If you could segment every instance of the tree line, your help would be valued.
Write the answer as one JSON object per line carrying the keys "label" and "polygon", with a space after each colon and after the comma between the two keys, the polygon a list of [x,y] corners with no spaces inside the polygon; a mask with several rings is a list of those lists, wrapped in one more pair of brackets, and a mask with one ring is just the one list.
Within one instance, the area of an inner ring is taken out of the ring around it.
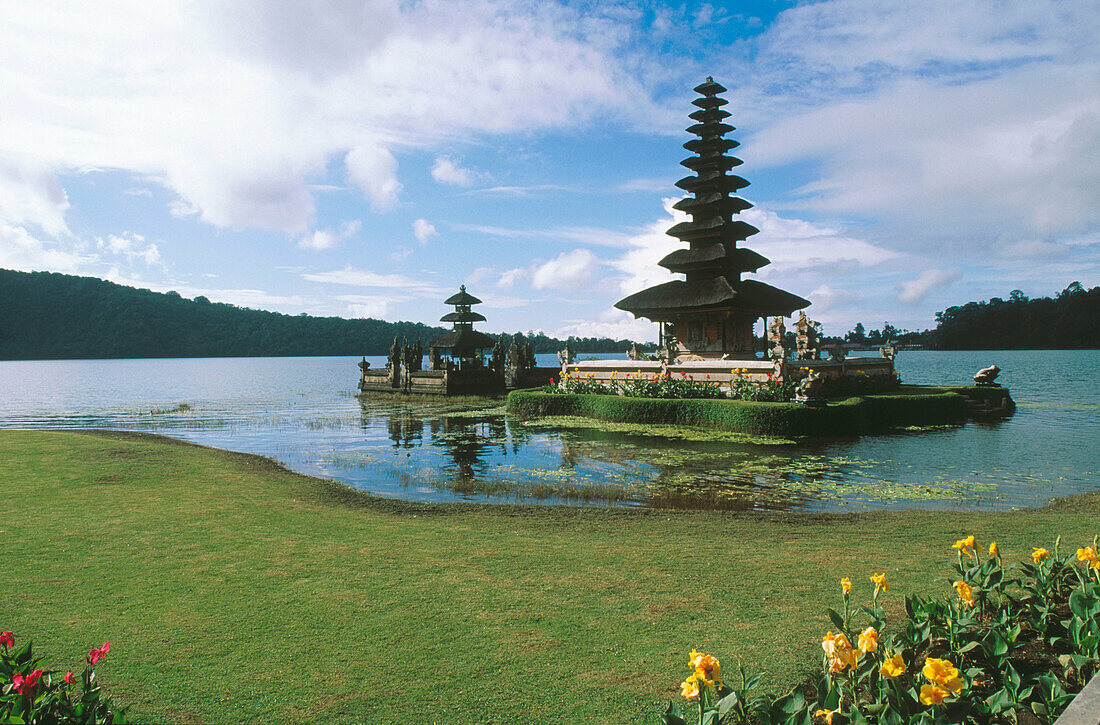
{"label": "tree line", "polygon": [[[420,323],[284,314],[213,302],[202,296],[187,300],[176,292],[160,293],[120,285],[100,279],[45,272],[21,272],[0,269],[0,359],[68,359],[97,358],[386,355],[394,339],[421,340],[425,346],[449,329]],[[590,338],[569,338],[573,349],[580,352],[626,352],[632,341]],[[566,342],[537,332],[524,335],[536,353],[557,352]],[[504,334],[506,347],[520,333]]]}
{"label": "tree line", "polygon": [[880,328],[868,332],[860,322],[842,338],[831,338],[827,341],[873,346],[883,344],[887,341],[902,345],[914,344],[933,349],[955,350],[976,349],[1100,349],[1100,286],[1087,289],[1075,280],[1056,296],[1031,299],[1019,289],[1012,290],[1006,299],[994,297],[987,301],[971,302],[936,313],[936,328],[919,332],[899,329],[887,322]]}

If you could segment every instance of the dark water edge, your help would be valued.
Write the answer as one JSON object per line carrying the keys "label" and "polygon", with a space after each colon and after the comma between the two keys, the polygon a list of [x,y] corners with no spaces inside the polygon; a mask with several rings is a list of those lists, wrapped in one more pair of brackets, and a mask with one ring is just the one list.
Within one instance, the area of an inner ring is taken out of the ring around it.
{"label": "dark water edge", "polygon": [[636,428],[581,420],[521,421],[504,416],[502,400],[402,401],[355,397],[356,358],[210,358],[0,362],[0,428],[100,428],[150,431],[213,446],[272,457],[296,471],[331,478],[379,495],[420,501],[473,501],[739,509],[783,509],[831,511],[924,507],[967,509],[998,509],[1040,505],[1053,497],[1100,488],[1100,390],[1095,383],[1100,351],[916,351],[900,353],[897,362],[905,383],[962,385],[979,368],[996,362],[1019,407],[1017,415],[1004,421],[974,422],[958,427],[847,439],[786,443],[691,429]]}

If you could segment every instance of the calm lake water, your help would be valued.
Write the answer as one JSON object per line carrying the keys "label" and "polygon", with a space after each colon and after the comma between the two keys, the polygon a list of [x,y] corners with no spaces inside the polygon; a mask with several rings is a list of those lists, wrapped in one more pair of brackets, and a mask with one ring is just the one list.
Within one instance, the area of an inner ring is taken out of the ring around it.
{"label": "calm lake water", "polygon": [[[0,362],[0,428],[100,428],[151,431],[213,446],[269,456],[300,472],[336,479],[381,496],[428,501],[473,501],[633,505],[741,509],[855,510],[875,508],[1006,508],[1039,505],[1056,496],[1100,488],[1100,351],[1047,351],[901,352],[896,362],[905,383],[964,384],[977,369],[996,363],[1019,408],[1008,420],[860,438],[780,444],[712,432],[608,425],[574,419],[529,422],[505,417],[502,400],[478,402],[360,400],[356,396],[357,358],[267,358]],[[551,364],[555,356],[540,356],[541,364]]]}

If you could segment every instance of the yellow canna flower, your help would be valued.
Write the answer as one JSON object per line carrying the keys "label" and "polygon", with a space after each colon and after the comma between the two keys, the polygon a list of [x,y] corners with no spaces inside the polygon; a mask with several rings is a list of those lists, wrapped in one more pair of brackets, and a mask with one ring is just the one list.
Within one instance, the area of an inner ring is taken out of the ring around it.
{"label": "yellow canna flower", "polygon": [[839,708],[835,710],[831,710],[819,709],[814,713],[814,717],[824,717],[826,725],[832,725],[833,716],[839,712]]}
{"label": "yellow canna flower", "polygon": [[866,653],[870,653],[876,651],[878,647],[878,632],[872,627],[868,627],[859,635],[858,644],[860,651]]}
{"label": "yellow canna flower", "polygon": [[907,668],[900,653],[894,653],[892,656],[885,660],[880,672],[886,678],[891,679],[899,676],[905,673]]}
{"label": "yellow canna flower", "polygon": [[976,542],[975,537],[972,535],[957,541],[952,545],[953,549],[958,550],[960,554],[965,555],[969,558],[974,558],[973,550],[976,546]]}
{"label": "yellow canna flower", "polygon": [[846,598],[849,595],[852,589],[852,584],[850,578],[845,577],[840,580],[843,594]]}
{"label": "yellow canna flower", "polygon": [[946,689],[953,693],[958,694],[961,690],[963,685],[962,681],[958,676],[958,670],[950,661],[943,659],[928,658],[921,673],[933,684]]}
{"label": "yellow canna flower", "polygon": [[995,557],[999,557],[999,551],[996,542],[992,542],[989,547],[989,555]]}
{"label": "yellow canna flower", "polygon": [[885,572],[881,574],[872,574],[869,578],[875,585],[875,596],[877,596],[880,590],[885,592],[889,590],[889,584],[886,578]]}
{"label": "yellow canna flower", "polygon": [[1088,563],[1093,566],[1100,556],[1094,547],[1086,547],[1077,549],[1077,559]]}
{"label": "yellow canna flower", "polygon": [[922,685],[920,693],[920,703],[927,706],[941,704],[950,693],[945,689],[937,685]]}
{"label": "yellow canna flower", "polygon": [[681,695],[687,699],[693,700],[699,697],[699,687],[695,675],[691,675],[681,683]]}
{"label": "yellow canna flower", "polygon": [[715,657],[705,654],[693,650],[690,654],[689,666],[694,669],[694,677],[699,681],[706,685],[713,685],[715,681],[720,673],[720,663]]}
{"label": "yellow canna flower", "polygon": [[841,633],[833,634],[830,630],[823,638],[822,647],[829,660],[829,672],[841,672],[845,667],[855,668],[858,662],[858,658],[845,634]]}
{"label": "yellow canna flower", "polygon": [[953,583],[953,585],[957,592],[960,601],[967,606],[973,606],[975,605],[973,590],[965,581],[960,580]]}
{"label": "yellow canna flower", "polygon": [[1048,558],[1050,554],[1049,551],[1044,548],[1037,548],[1033,547],[1032,557],[1035,564],[1037,564],[1044,560]]}

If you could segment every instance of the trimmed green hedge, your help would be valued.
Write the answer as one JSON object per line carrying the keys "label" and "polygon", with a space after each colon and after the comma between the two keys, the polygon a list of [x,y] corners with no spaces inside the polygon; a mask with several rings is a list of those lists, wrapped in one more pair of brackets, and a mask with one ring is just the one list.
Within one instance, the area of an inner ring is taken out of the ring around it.
{"label": "trimmed green hedge", "polygon": [[854,435],[879,432],[899,427],[962,423],[967,415],[966,398],[955,392],[929,388],[928,392],[850,397],[818,407],[794,403],[768,403],[733,400],[669,399],[634,398],[618,396],[546,393],[541,391],[514,391],[507,396],[508,413],[524,416],[542,416],[561,415],[590,417],[609,421],[700,426],[747,433],[785,437]]}

